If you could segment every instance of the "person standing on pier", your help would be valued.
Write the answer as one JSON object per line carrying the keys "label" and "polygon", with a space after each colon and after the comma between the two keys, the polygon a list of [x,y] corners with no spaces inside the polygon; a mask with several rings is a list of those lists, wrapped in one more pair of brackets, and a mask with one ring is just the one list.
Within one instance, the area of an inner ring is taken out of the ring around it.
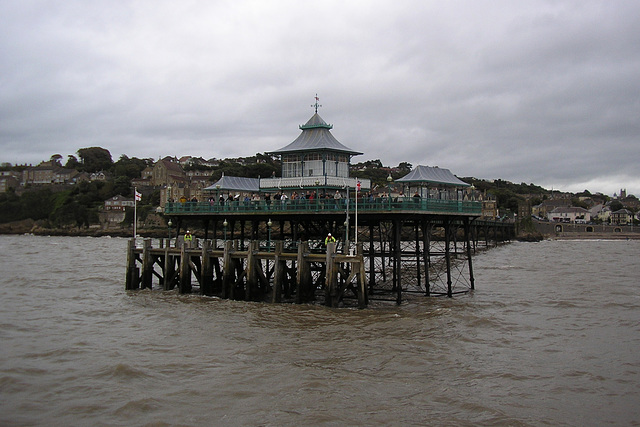
{"label": "person standing on pier", "polygon": [[327,237],[325,239],[325,246],[326,246],[330,243],[335,243],[336,241],[335,237],[332,236],[331,233],[328,233]]}
{"label": "person standing on pier", "polygon": [[341,208],[340,203],[342,196],[338,190],[336,190],[334,197],[336,210]]}

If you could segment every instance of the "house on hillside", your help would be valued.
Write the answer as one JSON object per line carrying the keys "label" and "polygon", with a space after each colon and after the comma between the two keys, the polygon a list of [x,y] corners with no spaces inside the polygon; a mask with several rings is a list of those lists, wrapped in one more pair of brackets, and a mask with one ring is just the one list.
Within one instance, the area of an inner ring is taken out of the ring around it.
{"label": "house on hillside", "polygon": [[104,211],[124,211],[128,207],[134,207],[134,200],[125,197],[121,195],[116,195],[109,199],[104,202]]}
{"label": "house on hillside", "polygon": [[611,212],[611,223],[618,225],[626,225],[633,222],[633,212],[627,209],[623,208],[613,212]]}
{"label": "house on hillside", "polygon": [[533,206],[531,211],[532,215],[540,217],[548,217],[548,214],[556,208],[561,207],[567,207],[571,205],[571,200],[567,198],[559,198],[555,199],[544,200],[541,204]]}
{"label": "house on hillside", "polygon": [[495,219],[498,217],[497,199],[494,196],[486,194],[481,194],[478,198],[482,203],[482,218]]}
{"label": "house on hillside", "polygon": [[89,178],[91,182],[96,181],[105,181],[108,179],[108,175],[103,171],[97,171],[99,172],[95,172],[91,173]]}
{"label": "house on hillside", "polygon": [[49,184],[53,184],[55,171],[61,167],[53,162],[49,161],[47,162],[42,162],[38,165],[34,167],[33,166],[23,169],[22,184],[25,186],[29,184],[36,185]]}
{"label": "house on hillside", "polygon": [[165,157],[154,164],[151,181],[151,185],[156,187],[186,185],[188,181],[185,172],[177,161],[170,157]]}
{"label": "house on hillside", "polygon": [[6,192],[11,188],[15,190],[19,185],[19,183],[18,179],[13,176],[9,175],[4,175],[6,176],[0,176],[0,193],[2,193]]}
{"label": "house on hillside", "polygon": [[134,205],[134,200],[121,195],[117,195],[104,202],[104,207],[103,211],[99,213],[99,219],[102,226],[105,229],[113,227],[119,227],[125,219],[127,209],[133,209]]}
{"label": "house on hillside", "polygon": [[591,221],[590,211],[580,207],[568,206],[570,207],[557,207],[547,214],[547,218],[551,221],[560,222],[569,222],[573,223],[578,222],[587,222]]}
{"label": "house on hillside", "polygon": [[22,185],[25,186],[30,184],[33,185],[58,184],[75,184],[81,175],[77,170],[64,168],[57,163],[52,161],[45,162],[41,162],[38,166],[25,168],[22,173]]}

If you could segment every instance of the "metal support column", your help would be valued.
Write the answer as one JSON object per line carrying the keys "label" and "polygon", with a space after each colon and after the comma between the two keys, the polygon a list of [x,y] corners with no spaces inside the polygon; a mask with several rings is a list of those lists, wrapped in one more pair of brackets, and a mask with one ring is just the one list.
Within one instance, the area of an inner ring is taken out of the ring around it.
{"label": "metal support column", "polygon": [[470,222],[468,217],[464,217],[464,228],[466,247],[466,252],[468,260],[469,271],[470,287],[473,291],[474,287],[474,280],[472,260],[472,255],[470,239]]}
{"label": "metal support column", "polygon": [[446,263],[447,285],[447,296],[452,298],[452,288],[451,265],[450,243],[451,237],[451,230],[450,219],[446,218],[443,222],[444,222],[445,236],[445,257]]}

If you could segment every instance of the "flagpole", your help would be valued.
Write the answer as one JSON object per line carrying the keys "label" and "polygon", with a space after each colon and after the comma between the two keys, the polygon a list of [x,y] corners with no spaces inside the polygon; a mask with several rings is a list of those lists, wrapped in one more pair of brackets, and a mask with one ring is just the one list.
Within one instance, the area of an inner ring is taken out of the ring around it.
{"label": "flagpole", "polygon": [[358,194],[360,190],[360,181],[359,183],[357,176],[356,179],[356,184],[355,205],[355,232],[354,230],[355,238],[355,245],[357,249],[358,241]]}
{"label": "flagpole", "polygon": [[134,187],[134,217],[133,234],[134,242],[136,237],[137,231],[136,229],[137,225],[137,189],[138,188]]}

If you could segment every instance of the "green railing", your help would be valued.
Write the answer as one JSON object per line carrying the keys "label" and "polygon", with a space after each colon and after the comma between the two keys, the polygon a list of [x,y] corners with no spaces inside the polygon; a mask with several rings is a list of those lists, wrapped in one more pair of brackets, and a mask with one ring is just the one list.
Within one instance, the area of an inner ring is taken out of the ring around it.
{"label": "green railing", "polygon": [[[166,203],[164,213],[169,214],[246,213],[264,213],[269,212],[278,213],[305,212],[309,213],[317,212],[322,213],[345,212],[348,203],[350,212],[355,212],[355,199],[341,199],[295,200],[286,199],[286,201],[274,200],[270,202],[262,201],[228,201],[223,204],[216,202],[188,202],[182,203],[176,202]],[[481,215],[481,202],[473,201],[442,200],[438,199],[405,197],[404,198],[364,200],[358,199],[358,212],[379,212],[416,211],[428,213],[457,214]]]}

